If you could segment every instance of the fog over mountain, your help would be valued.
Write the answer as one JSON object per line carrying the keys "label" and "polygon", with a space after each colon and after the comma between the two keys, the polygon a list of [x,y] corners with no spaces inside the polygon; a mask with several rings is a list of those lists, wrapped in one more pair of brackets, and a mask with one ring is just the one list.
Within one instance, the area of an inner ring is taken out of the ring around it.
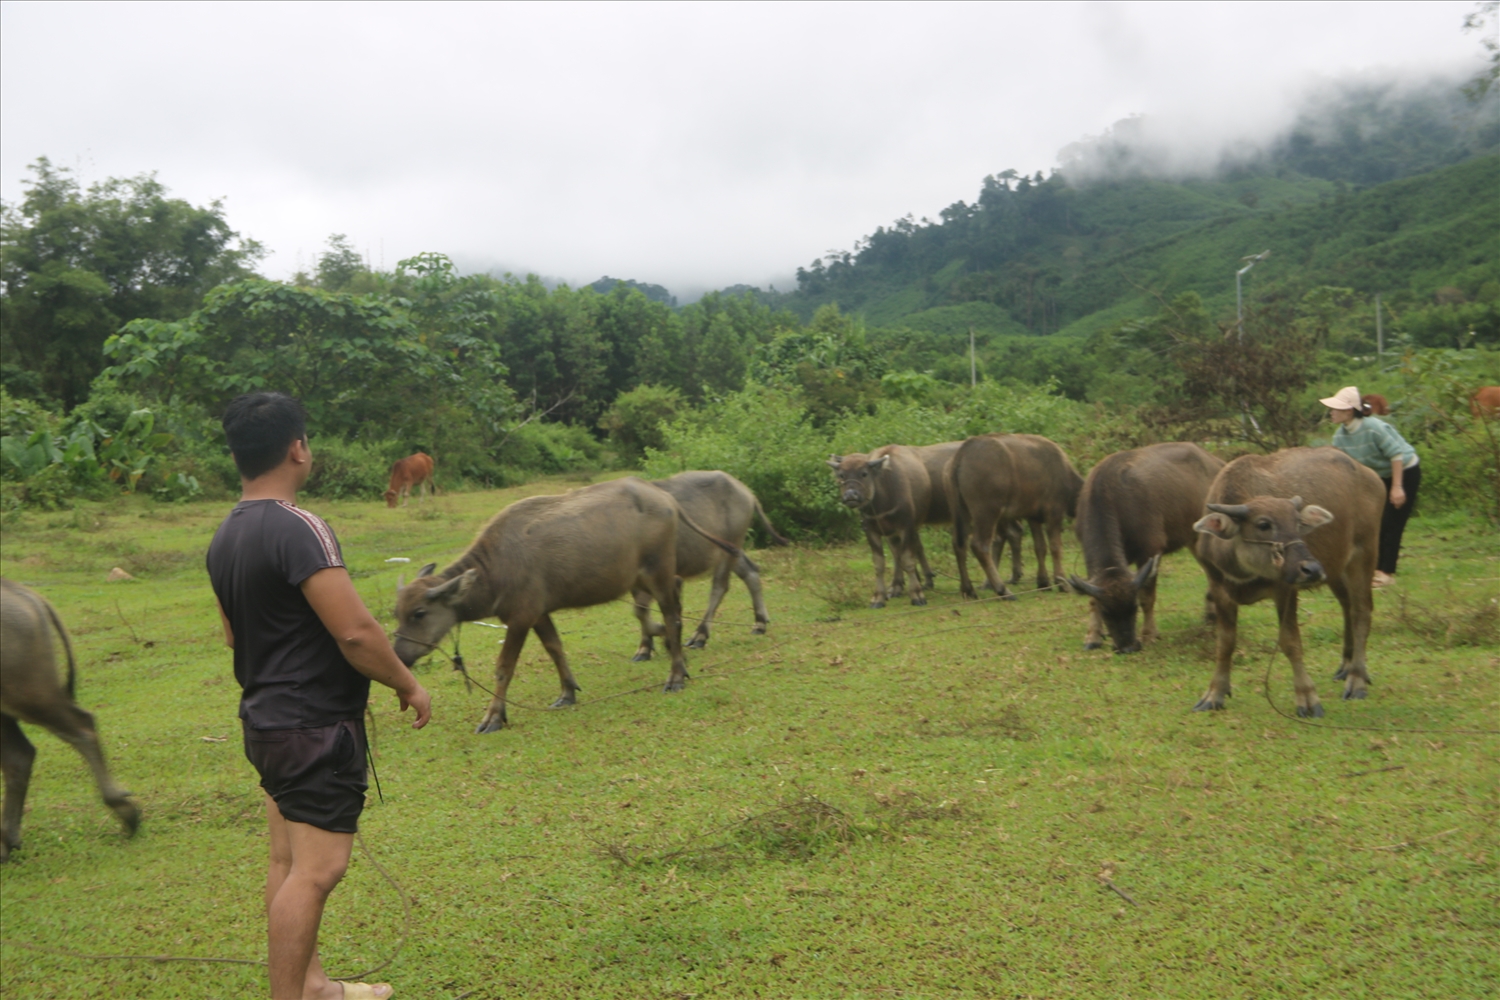
{"label": "fog over mountain", "polygon": [[42,155],[90,180],[155,171],[173,193],[199,204],[223,197],[235,228],[267,245],[266,274],[281,277],[311,263],[330,233],[344,233],[379,267],[424,250],[445,251],[468,270],[533,271],[580,285],[610,274],[664,285],[680,299],[740,282],[791,288],[793,267],[908,213],[934,215],[991,173],[1051,171],[1063,154],[1079,177],[1105,169],[1104,143],[1077,145],[1087,135],[1129,139],[1130,169],[1179,175],[1247,156],[1285,136],[1321,88],[1471,77],[1479,68],[1479,42],[1459,29],[1473,3],[1345,4],[677,5],[0,4],[0,194],[10,203],[22,195],[27,165]]}

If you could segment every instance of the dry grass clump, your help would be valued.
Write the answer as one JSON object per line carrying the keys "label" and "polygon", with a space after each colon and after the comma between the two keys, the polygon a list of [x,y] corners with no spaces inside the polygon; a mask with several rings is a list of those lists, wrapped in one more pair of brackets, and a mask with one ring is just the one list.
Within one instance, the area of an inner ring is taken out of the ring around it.
{"label": "dry grass clump", "polygon": [[1500,643],[1500,605],[1494,597],[1483,598],[1466,606],[1435,607],[1412,600],[1406,593],[1397,592],[1398,605],[1395,617],[1402,627],[1425,639],[1442,643],[1447,648],[1458,646],[1486,646]]}

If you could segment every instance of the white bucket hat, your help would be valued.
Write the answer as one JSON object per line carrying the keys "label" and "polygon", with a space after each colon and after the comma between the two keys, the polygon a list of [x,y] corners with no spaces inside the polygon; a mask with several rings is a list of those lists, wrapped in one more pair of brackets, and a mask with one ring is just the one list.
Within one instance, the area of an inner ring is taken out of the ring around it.
{"label": "white bucket hat", "polygon": [[1321,399],[1320,402],[1327,407],[1338,410],[1353,410],[1360,413],[1364,407],[1357,387],[1349,386],[1341,389],[1332,397]]}

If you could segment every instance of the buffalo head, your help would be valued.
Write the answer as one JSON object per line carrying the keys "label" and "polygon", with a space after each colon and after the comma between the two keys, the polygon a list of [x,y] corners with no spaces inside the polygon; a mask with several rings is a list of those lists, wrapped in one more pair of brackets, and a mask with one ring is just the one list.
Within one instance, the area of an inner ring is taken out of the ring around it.
{"label": "buffalo head", "polygon": [[459,610],[478,576],[478,570],[472,568],[448,580],[432,575],[437,564],[430,563],[420,569],[417,578],[405,586],[399,580],[395,612],[397,621],[396,640],[393,645],[398,658],[408,666],[438,647],[449,630],[461,620]]}
{"label": "buffalo head", "polygon": [[1069,581],[1075,591],[1090,598],[1112,640],[1116,653],[1133,653],[1143,648],[1136,626],[1140,590],[1156,577],[1161,556],[1157,555],[1146,561],[1137,573],[1132,574],[1127,567],[1108,567],[1098,572],[1089,580],[1070,575]]}
{"label": "buffalo head", "polygon": [[833,471],[838,484],[841,502],[848,508],[857,509],[867,506],[874,500],[878,475],[888,463],[889,455],[871,459],[864,455],[854,455],[846,456],[832,455],[827,463]]}
{"label": "buffalo head", "polygon": [[1323,566],[1314,558],[1303,539],[1304,535],[1333,520],[1333,514],[1321,507],[1305,504],[1300,495],[1289,499],[1257,496],[1244,504],[1232,505],[1208,503],[1209,513],[1193,525],[1196,531],[1229,544],[1229,552],[1208,552],[1211,558],[1227,576],[1239,582],[1260,579],[1304,587],[1323,582],[1326,576]]}

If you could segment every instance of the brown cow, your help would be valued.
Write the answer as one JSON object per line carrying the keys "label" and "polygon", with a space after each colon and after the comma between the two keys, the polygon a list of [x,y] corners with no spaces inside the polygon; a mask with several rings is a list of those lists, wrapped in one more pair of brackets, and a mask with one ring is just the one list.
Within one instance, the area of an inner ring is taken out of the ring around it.
{"label": "brown cow", "polygon": [[[771,525],[753,492],[737,479],[722,471],[688,471],[650,484],[670,493],[687,516],[714,536],[742,549],[753,518],[758,517],[774,544],[790,544]],[[709,625],[728,589],[731,571],[743,580],[751,595],[755,621],[752,634],[765,634],[769,622],[757,566],[746,557],[731,558],[722,549],[694,531],[677,533],[676,576],[685,580],[713,571],[713,580],[707,608],[687,648],[703,649],[709,637]],[[634,608],[642,629],[641,643],[632,661],[650,660],[653,652],[653,636],[664,634],[662,626],[651,621],[648,593],[638,592],[634,595]]]}
{"label": "brown cow", "polygon": [[398,496],[403,507],[408,501],[411,490],[415,487],[419,489],[419,497],[425,500],[429,486],[434,494],[437,490],[432,482],[434,467],[433,459],[422,451],[397,461],[392,466],[389,486],[383,495],[389,508],[397,508]]}
{"label": "brown cow", "polygon": [[659,603],[672,667],[664,691],[682,690],[687,676],[681,641],[680,586],[675,572],[679,520],[739,559],[741,550],[708,534],[683,513],[671,495],[634,476],[584,487],[564,494],[523,499],[502,510],[482,530],[466,552],[436,576],[436,563],[424,566],[411,584],[398,585],[395,653],[408,666],[435,648],[455,624],[496,616],[508,627],[496,666],[497,688],[476,732],[494,732],[507,724],[505,696],[528,632],[534,629],[557,668],[562,690],[553,707],[572,705],[579,687],[570,671],[551,612],[602,604],[637,590],[649,593]]}
{"label": "brown cow", "polygon": [[[931,445],[911,447],[911,451],[921,460],[928,473],[931,489],[928,511],[924,524],[935,526],[950,525],[952,521],[952,510],[944,480],[946,466],[963,442],[954,441]],[[1021,530],[1016,522],[1006,522],[997,534],[994,558],[998,564],[1007,543],[1011,548],[1012,566],[1011,583],[1018,583],[1022,575]],[[916,537],[916,554],[925,577],[925,584],[929,589],[934,585],[935,577],[928,562],[919,531]],[[893,596],[901,596],[904,582],[899,564],[896,569],[894,585],[891,590]]]}
{"label": "brown cow", "polygon": [[869,607],[883,608],[888,597],[901,596],[897,590],[887,590],[884,579],[884,541],[889,537],[895,569],[893,585],[903,583],[907,569],[911,576],[911,604],[926,605],[922,576],[917,565],[920,548],[920,529],[929,516],[933,491],[930,478],[917,449],[899,445],[886,445],[867,454],[834,455],[827,461],[838,484],[841,503],[859,513],[872,554],[876,587]]}
{"label": "brown cow", "polygon": [[[1046,590],[1054,581],[1059,590],[1069,590],[1062,568],[1061,541],[1064,516],[1074,516],[1083,481],[1061,448],[1044,437],[1022,434],[995,434],[968,438],[956,452],[945,470],[945,486],[954,506],[953,548],[958,565],[962,597],[978,597],[969,577],[966,554],[971,544],[992,590],[1001,597],[1013,597],[996,572],[992,549],[997,529],[1007,522],[1029,521],[1038,562],[1037,588]],[[1050,541],[1054,576],[1049,580],[1046,569],[1046,550]]]}
{"label": "brown cow", "polygon": [[[0,821],[0,862],[6,861],[11,850],[21,847],[20,829],[35,750],[18,725],[20,721],[44,727],[77,750],[88,764],[104,801],[133,835],[141,821],[139,809],[113,780],[105,764],[92,715],[74,701],[76,665],[68,636],[51,604],[29,589],[0,577],[0,762],[5,782],[3,817]],[[67,659],[66,682],[59,678],[52,639],[55,632]]]}
{"label": "brown cow", "polygon": [[1372,580],[1378,554],[1379,530],[1386,492],[1377,474],[1332,447],[1287,449],[1267,456],[1243,456],[1221,469],[1209,490],[1206,515],[1198,521],[1195,555],[1206,572],[1217,621],[1216,670],[1208,689],[1193,710],[1222,709],[1231,689],[1230,672],[1236,643],[1238,607],[1274,595],[1280,627],[1279,646],[1292,665],[1297,715],[1322,717],[1323,707],[1305,670],[1297,614],[1298,591],[1326,582],[1343,607],[1344,633],[1341,667],[1336,677],[1346,678],[1343,699],[1364,699],[1369,679],[1365,657],[1373,610]]}
{"label": "brown cow", "polygon": [[[1095,466],[1086,477],[1078,503],[1075,531],[1083,553],[1089,579],[1069,578],[1072,588],[1090,598],[1091,619],[1084,648],[1099,649],[1106,629],[1118,653],[1133,653],[1158,636],[1154,613],[1158,568],[1162,556],[1193,545],[1197,536],[1194,529],[1213,479],[1225,463],[1192,443],[1165,443],[1114,453]],[[1136,617],[1138,605],[1144,612],[1144,626],[1137,638]]]}
{"label": "brown cow", "polygon": [[1470,400],[1471,414],[1477,418],[1494,419],[1500,415],[1500,386],[1484,386],[1475,391]]}

